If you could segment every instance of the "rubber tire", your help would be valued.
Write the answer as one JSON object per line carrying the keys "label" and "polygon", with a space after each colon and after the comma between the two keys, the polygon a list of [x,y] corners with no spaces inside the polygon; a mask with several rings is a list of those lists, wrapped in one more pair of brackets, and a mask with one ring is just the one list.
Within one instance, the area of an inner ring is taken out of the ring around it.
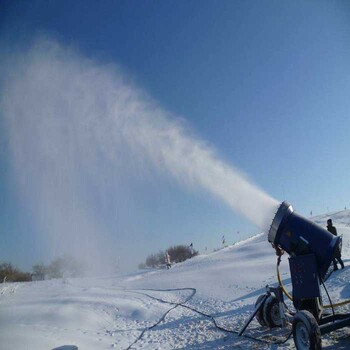
{"label": "rubber tire", "polygon": [[[266,323],[264,319],[263,314],[264,305],[266,301],[266,299],[264,303],[258,312],[257,313],[255,317],[259,324],[264,327],[266,326]],[[255,304],[255,309],[261,301],[265,296],[265,293],[264,295],[260,295],[257,300]]]}
{"label": "rubber tire", "polygon": [[314,316],[310,312],[306,310],[298,311],[294,317],[293,316],[292,327],[293,337],[296,349],[300,350],[304,350],[306,348],[298,347],[297,330],[298,324],[302,323],[306,327],[307,334],[309,341],[309,345],[308,349],[313,350],[318,350],[322,349],[321,338],[321,334],[319,326]]}
{"label": "rubber tire", "polygon": [[276,307],[279,315],[279,302],[275,296],[271,295],[270,295],[265,302],[263,309],[263,317],[266,325],[270,328],[280,327],[283,325],[282,321],[279,317],[279,321],[276,321],[273,316],[273,313],[276,312]]}

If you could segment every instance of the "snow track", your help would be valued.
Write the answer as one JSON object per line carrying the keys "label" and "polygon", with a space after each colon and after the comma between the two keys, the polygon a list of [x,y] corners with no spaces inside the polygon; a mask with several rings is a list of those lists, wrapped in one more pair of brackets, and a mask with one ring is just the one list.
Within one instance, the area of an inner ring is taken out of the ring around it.
{"label": "snow track", "polygon": [[0,295],[3,296],[10,294],[14,294],[19,286],[17,283],[3,283],[0,288]]}

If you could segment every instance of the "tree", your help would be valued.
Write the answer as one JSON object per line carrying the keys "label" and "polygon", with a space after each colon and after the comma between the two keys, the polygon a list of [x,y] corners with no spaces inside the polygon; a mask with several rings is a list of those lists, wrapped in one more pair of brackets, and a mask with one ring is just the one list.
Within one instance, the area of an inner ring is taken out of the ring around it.
{"label": "tree", "polygon": [[141,263],[138,265],[138,269],[142,270],[147,268],[146,264],[145,263]]}
{"label": "tree", "polygon": [[82,275],[85,269],[83,264],[79,262],[74,258],[70,256],[66,255],[66,256],[61,257],[54,260],[44,269],[49,278],[54,278],[73,277],[77,277]]}
{"label": "tree", "polygon": [[10,278],[18,272],[14,266],[10,263],[3,263],[1,264],[0,265],[0,281],[3,282],[4,280],[8,281],[9,279]]}
{"label": "tree", "polygon": [[80,262],[73,257],[68,255],[66,255],[52,261],[49,265],[45,265],[41,263],[33,266],[32,269],[34,274],[40,274],[44,275],[49,278],[77,277],[83,275],[86,269],[85,265]]}
{"label": "tree", "polygon": [[48,276],[51,278],[62,278],[63,276],[63,270],[64,262],[62,258],[58,258],[51,262],[47,269]]}
{"label": "tree", "polygon": [[148,256],[145,263],[147,267],[151,267],[153,268],[157,266],[158,265],[158,261],[157,257],[153,254],[149,256]]}
{"label": "tree", "polygon": [[33,274],[42,275],[46,275],[48,271],[47,265],[46,267],[44,264],[40,263],[41,264],[33,265],[32,269],[33,273]]}
{"label": "tree", "polygon": [[4,282],[5,280],[8,282],[20,282],[31,281],[31,274],[27,273],[21,271],[10,263],[4,263],[0,264],[0,282]]}
{"label": "tree", "polygon": [[[166,251],[170,254],[171,262],[175,263],[182,262],[197,255],[198,255],[198,251],[194,250],[193,246],[180,245],[169,247]],[[139,267],[144,266],[154,268],[158,266],[161,266],[165,264],[165,252],[160,250],[157,254],[153,254],[149,255],[146,259],[145,264],[140,264]]]}
{"label": "tree", "polygon": [[178,246],[173,246],[167,249],[168,252],[171,258],[171,261],[177,263],[182,262],[195,256],[198,255],[198,251],[195,250],[188,246],[184,245],[176,245]]}

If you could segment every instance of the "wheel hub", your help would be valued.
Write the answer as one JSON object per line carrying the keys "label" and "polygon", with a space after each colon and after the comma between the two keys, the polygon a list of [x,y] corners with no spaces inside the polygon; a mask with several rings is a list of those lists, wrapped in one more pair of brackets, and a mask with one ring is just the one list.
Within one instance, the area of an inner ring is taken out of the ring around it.
{"label": "wheel hub", "polygon": [[301,322],[299,322],[296,327],[296,341],[298,350],[306,350],[310,349],[310,340],[308,335],[308,331],[305,325]]}
{"label": "wheel hub", "polygon": [[274,324],[279,325],[281,324],[281,320],[280,313],[279,304],[275,304],[272,308],[271,313],[271,317],[274,323]]}

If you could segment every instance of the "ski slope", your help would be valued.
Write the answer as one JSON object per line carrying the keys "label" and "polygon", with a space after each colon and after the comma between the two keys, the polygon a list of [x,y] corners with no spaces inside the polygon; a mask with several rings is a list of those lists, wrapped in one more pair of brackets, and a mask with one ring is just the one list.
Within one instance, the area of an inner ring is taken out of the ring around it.
{"label": "ski slope", "polygon": [[[0,350],[16,349],[45,350],[50,349],[73,350],[75,346],[83,350],[110,349],[237,349],[294,349],[294,344],[292,339],[281,345],[274,344],[287,339],[290,329],[267,330],[261,327],[254,321],[248,329],[245,337],[238,337],[235,332],[239,331],[252,311],[257,297],[263,293],[267,284],[276,285],[276,257],[264,234],[259,234],[235,245],[207,255],[202,255],[166,270],[141,271],[122,275],[93,278],[65,279],[25,283],[10,283],[0,284]],[[332,217],[334,224],[343,236],[343,259],[347,268],[334,272],[326,283],[333,301],[350,298],[350,261],[350,210],[311,218],[317,223],[325,227],[327,218]],[[322,337],[323,349],[350,349],[350,331],[346,328]],[[287,257],[283,258],[281,272],[286,288],[290,290],[290,279]]]}

